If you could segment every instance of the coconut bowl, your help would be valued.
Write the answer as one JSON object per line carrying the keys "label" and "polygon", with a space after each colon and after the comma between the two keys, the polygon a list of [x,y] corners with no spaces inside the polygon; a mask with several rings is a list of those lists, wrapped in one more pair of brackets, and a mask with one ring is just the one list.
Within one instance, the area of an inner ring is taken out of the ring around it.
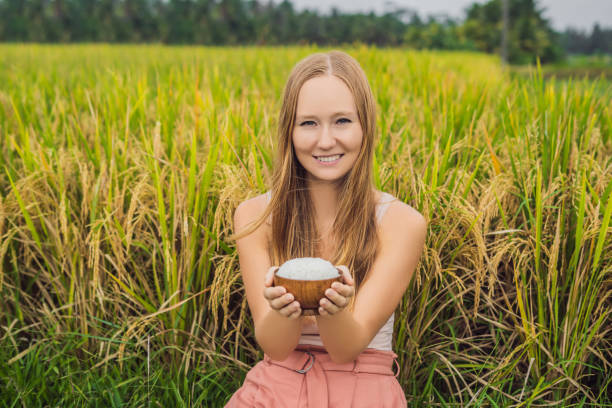
{"label": "coconut bowl", "polygon": [[273,286],[284,286],[288,293],[293,294],[294,298],[298,301],[302,310],[302,315],[305,316],[319,315],[318,309],[320,299],[325,298],[325,291],[331,287],[332,283],[337,281],[342,283],[342,273],[337,267],[338,276],[334,278],[315,280],[292,279],[279,276],[277,274],[279,267],[274,271],[273,282]]}

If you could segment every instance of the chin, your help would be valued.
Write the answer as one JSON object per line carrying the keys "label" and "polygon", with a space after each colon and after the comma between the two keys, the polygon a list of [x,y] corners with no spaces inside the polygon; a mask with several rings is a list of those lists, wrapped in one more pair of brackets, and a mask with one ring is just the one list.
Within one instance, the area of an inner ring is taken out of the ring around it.
{"label": "chin", "polygon": [[311,173],[311,180],[315,182],[334,183],[334,184],[339,183],[341,183],[345,178],[346,174],[340,175],[342,176],[330,177],[318,176]]}

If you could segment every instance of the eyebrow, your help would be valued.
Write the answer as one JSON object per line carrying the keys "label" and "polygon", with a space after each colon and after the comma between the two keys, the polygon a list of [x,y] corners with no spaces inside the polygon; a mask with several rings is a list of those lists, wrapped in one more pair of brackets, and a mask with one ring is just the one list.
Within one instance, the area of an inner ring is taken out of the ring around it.
{"label": "eyebrow", "polygon": [[[332,115],[333,116],[348,116],[355,115],[355,112],[343,111],[339,112],[337,112]],[[296,120],[303,120],[307,118],[314,118],[318,117],[316,115],[308,114],[306,115],[300,115],[296,116]]]}

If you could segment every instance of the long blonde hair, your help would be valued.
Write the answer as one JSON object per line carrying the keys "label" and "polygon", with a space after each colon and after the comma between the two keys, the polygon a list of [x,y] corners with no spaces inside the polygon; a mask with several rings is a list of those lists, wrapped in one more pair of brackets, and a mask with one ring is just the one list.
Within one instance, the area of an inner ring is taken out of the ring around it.
{"label": "long blonde hair", "polygon": [[334,75],[345,83],[353,95],[363,134],[362,144],[355,165],[339,182],[339,206],[332,229],[335,244],[335,253],[329,261],[336,265],[346,265],[352,273],[356,289],[366,279],[378,249],[378,236],[376,228],[374,184],[372,176],[372,162],[376,131],[376,105],[367,77],[357,61],[342,51],[331,51],[326,53],[315,53],[299,61],[291,72],[285,87],[278,125],[278,148],[274,170],[270,202],[262,216],[243,231],[229,238],[236,239],[254,232],[271,214],[272,222],[272,239],[270,245],[270,255],[273,265],[279,265],[292,258],[314,256],[319,240],[314,218],[314,208],[306,185],[306,171],[296,158],[292,142],[299,92],[303,84],[311,78],[324,75]]}

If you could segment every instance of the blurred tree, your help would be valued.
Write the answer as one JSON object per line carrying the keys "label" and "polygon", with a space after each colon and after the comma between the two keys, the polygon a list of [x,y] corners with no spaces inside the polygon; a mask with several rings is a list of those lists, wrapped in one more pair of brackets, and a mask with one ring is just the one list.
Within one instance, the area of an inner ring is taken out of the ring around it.
{"label": "blurred tree", "polygon": [[189,44],[194,42],[197,21],[195,17],[196,4],[196,0],[169,0],[166,5],[165,18],[166,24],[165,31],[165,37],[161,39],[167,43]]}
{"label": "blurred tree", "polygon": [[[543,62],[553,61],[562,57],[562,51],[556,42],[556,37],[548,21],[542,17],[542,11],[536,7],[536,0],[509,0],[509,13],[508,54],[509,61],[513,63],[521,63],[534,62],[537,56]],[[477,49],[487,52],[500,53],[502,26],[502,0],[491,0],[484,4],[474,4],[469,7],[464,25],[464,32],[467,38],[473,41]]]}
{"label": "blurred tree", "polygon": [[560,34],[560,42],[563,48],[570,54],[612,54],[612,28],[601,28],[599,24],[595,23],[590,34],[587,32],[570,28],[566,29],[563,33]]}
{"label": "blurred tree", "polygon": [[3,0],[0,4],[0,16],[2,16],[2,21],[0,25],[0,38],[10,39],[20,41],[27,41],[29,36],[28,22],[30,17],[27,8],[25,0]]}
{"label": "blurred tree", "polygon": [[595,23],[588,44],[587,52],[590,54],[599,54],[607,52],[611,52],[612,44],[611,42],[612,40],[601,28],[598,23]]}

